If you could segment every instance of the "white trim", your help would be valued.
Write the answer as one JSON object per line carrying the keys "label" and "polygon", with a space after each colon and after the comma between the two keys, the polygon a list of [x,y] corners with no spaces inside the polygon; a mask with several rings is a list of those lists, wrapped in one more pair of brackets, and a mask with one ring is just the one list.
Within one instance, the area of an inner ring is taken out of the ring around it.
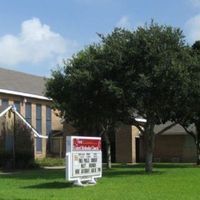
{"label": "white trim", "polygon": [[48,98],[44,96],[37,95],[28,93],[20,92],[10,90],[0,89],[0,93],[10,94],[14,95],[23,96],[25,97],[34,98],[38,99],[51,101],[53,99]]}
{"label": "white trim", "polygon": [[29,124],[23,116],[17,111],[15,106],[13,105],[10,106],[0,113],[0,117],[2,117],[4,115],[10,110],[16,114],[17,114],[18,117],[30,128],[33,132],[35,137],[43,138],[47,139],[48,137],[49,136],[45,136],[38,133],[35,129],[36,128],[33,128],[31,124]]}
{"label": "white trim", "polygon": [[9,106],[9,107],[5,109],[5,110],[0,113],[0,117],[1,117],[7,113],[12,107],[13,106]]}
{"label": "white trim", "polygon": [[21,114],[17,112],[16,108],[13,108],[12,106],[12,111],[15,112],[20,119],[34,132],[35,137],[43,138],[47,139],[49,137],[45,136],[44,136],[38,133],[35,129],[36,128],[33,128],[31,124],[29,124]]}
{"label": "white trim", "polygon": [[140,118],[136,118],[134,119],[138,122],[142,122],[146,123],[148,121],[146,119]]}

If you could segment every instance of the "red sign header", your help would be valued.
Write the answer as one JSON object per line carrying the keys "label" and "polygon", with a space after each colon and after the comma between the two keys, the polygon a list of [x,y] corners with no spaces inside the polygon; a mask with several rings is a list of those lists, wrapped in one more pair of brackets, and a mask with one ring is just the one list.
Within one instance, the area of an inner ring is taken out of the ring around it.
{"label": "red sign header", "polygon": [[101,149],[101,139],[88,139],[78,138],[74,138],[73,141],[73,147],[72,147],[74,151],[86,151],[84,150],[88,151],[86,150],[91,151],[100,151]]}

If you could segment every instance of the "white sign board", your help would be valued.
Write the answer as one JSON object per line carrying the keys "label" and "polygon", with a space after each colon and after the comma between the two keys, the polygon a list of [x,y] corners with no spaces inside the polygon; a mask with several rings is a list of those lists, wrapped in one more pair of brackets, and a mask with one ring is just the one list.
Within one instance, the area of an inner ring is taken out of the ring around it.
{"label": "white sign board", "polygon": [[100,178],[102,175],[102,161],[101,142],[101,138],[99,137],[89,137],[71,136],[67,136],[66,141],[66,179],[69,181],[76,181],[78,186],[80,183],[81,185],[81,181],[90,181],[91,183],[95,183],[94,177],[95,178]]}

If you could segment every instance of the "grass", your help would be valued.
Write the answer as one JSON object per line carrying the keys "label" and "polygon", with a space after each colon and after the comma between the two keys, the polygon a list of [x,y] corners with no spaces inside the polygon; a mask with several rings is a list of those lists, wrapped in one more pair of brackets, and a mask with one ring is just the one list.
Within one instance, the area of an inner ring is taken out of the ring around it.
{"label": "grass", "polygon": [[200,199],[200,168],[190,165],[160,164],[155,166],[155,170],[153,174],[149,175],[145,174],[143,169],[143,165],[128,166],[116,165],[110,170],[104,170],[103,178],[99,180],[96,186],[81,188],[72,187],[72,185],[64,180],[65,174],[64,170],[52,170],[42,169],[19,171],[11,173],[0,173],[0,200],[25,200],[30,199],[39,200],[65,200],[110,200],[114,199],[121,200],[130,200],[134,199],[139,200],[175,200],[179,199],[184,200],[196,200]]}
{"label": "grass", "polygon": [[36,161],[35,161],[37,165],[41,166],[39,167],[50,166],[64,166],[65,164],[65,159],[63,158],[54,158],[49,157],[41,159],[36,159]]}

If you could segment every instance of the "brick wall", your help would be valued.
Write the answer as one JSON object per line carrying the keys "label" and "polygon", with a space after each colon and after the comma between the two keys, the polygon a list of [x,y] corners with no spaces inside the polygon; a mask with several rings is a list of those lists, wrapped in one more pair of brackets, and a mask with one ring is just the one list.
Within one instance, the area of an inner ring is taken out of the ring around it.
{"label": "brick wall", "polygon": [[163,135],[161,136],[157,136],[155,140],[154,160],[156,161],[165,162],[195,162],[195,145],[193,140],[191,136],[187,135]]}
{"label": "brick wall", "polygon": [[133,162],[132,142],[132,128],[131,126],[123,125],[124,126],[120,127],[116,133],[116,138],[115,136],[116,144],[116,162]]}
{"label": "brick wall", "polygon": [[[185,133],[181,133],[177,134],[175,133],[171,133],[167,135],[156,136],[155,138],[154,161],[157,162],[195,162],[196,158],[196,151],[195,144],[192,137]],[[139,138],[139,132],[137,128],[133,126],[122,126],[116,134],[116,162],[122,162],[126,163],[130,162],[135,163],[137,157],[137,161],[144,162],[144,144],[142,135]],[[136,138],[139,142],[137,143],[138,147],[136,149]]]}
{"label": "brick wall", "polygon": [[[25,108],[26,102],[27,102],[31,103],[32,113],[32,117],[31,122],[33,127],[36,128],[36,104],[40,104],[41,105],[42,113],[42,135],[46,135],[46,106],[51,106],[51,101],[48,101],[30,98],[26,98],[19,96],[12,95],[0,94],[0,99],[8,99],[10,105],[14,104],[14,101],[19,101],[20,103],[20,112],[24,117],[25,115]],[[63,130],[63,126],[61,122],[59,117],[56,114],[58,113],[52,110],[52,115],[51,113],[52,118],[52,122],[51,129],[54,130]],[[42,139],[42,152],[39,152],[41,153],[35,151],[35,157],[40,158],[45,157],[46,155],[46,144],[47,140],[46,139]],[[1,131],[2,127],[0,124],[0,129]],[[0,120],[4,120],[2,119],[0,119]],[[9,121],[5,122],[7,123]],[[8,118],[6,118],[7,119],[8,121]],[[1,100],[0,102],[1,104]]]}

